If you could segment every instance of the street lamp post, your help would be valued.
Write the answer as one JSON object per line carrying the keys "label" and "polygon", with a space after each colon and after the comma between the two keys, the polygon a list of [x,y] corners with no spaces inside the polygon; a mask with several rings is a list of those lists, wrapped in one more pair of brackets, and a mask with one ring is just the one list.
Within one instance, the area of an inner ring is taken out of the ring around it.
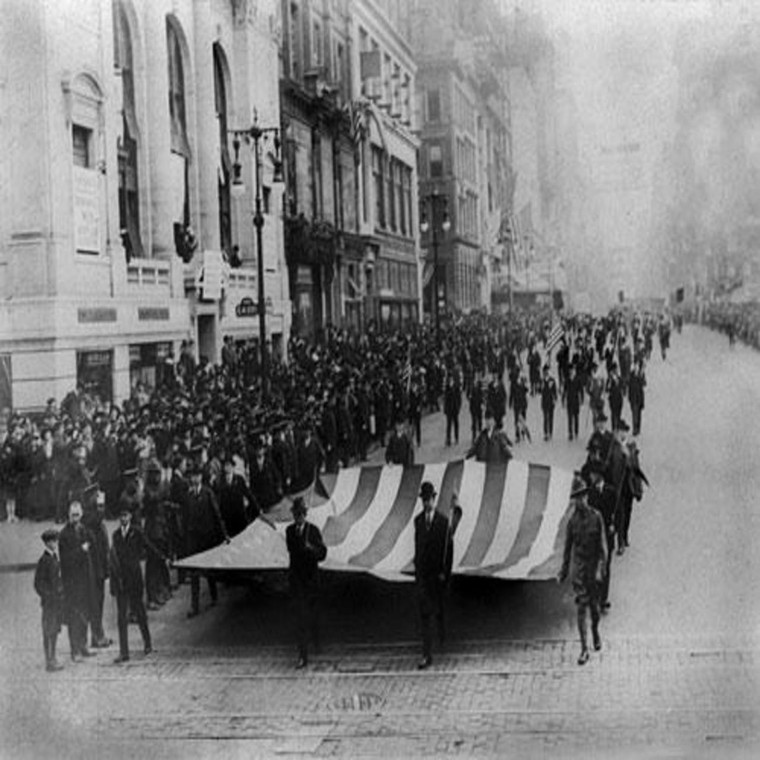
{"label": "street lamp post", "polygon": [[[440,200],[442,207],[442,216],[441,229],[445,234],[451,227],[447,209],[448,201],[447,196],[439,194],[438,190],[434,190],[429,194],[422,197],[423,205],[420,224],[422,234],[432,231],[432,243],[434,259],[433,264],[433,274],[434,296],[433,304],[436,335],[436,342],[440,344],[439,286],[438,251],[437,217],[436,208]],[[426,210],[428,202],[430,206],[432,223],[428,223]]]}
{"label": "street lamp post", "polygon": [[280,157],[281,144],[279,127],[263,127],[259,126],[257,113],[254,109],[253,125],[247,129],[230,131],[233,137],[233,146],[235,153],[233,168],[232,194],[239,198],[245,191],[239,155],[241,140],[252,146],[255,166],[255,201],[253,223],[256,233],[257,261],[257,276],[260,358],[262,386],[262,394],[265,399],[268,394],[269,374],[269,358],[266,343],[266,316],[262,230],[264,225],[264,218],[262,208],[262,178],[261,143],[271,138],[275,153],[273,159],[274,166],[273,183],[282,182],[282,163]]}

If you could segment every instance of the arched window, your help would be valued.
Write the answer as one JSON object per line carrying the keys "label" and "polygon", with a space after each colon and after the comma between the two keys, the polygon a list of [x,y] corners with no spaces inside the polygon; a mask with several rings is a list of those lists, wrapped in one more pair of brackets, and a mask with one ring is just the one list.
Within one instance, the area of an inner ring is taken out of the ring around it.
{"label": "arched window", "polygon": [[119,213],[121,237],[126,253],[127,261],[135,257],[143,259],[144,255],[140,232],[138,156],[140,142],[135,103],[133,49],[130,28],[126,13],[122,3],[117,1],[113,9],[114,31],[114,65],[120,71],[122,87],[122,133],[118,141]]}
{"label": "arched window", "polygon": [[232,243],[231,198],[230,178],[231,174],[231,161],[228,146],[227,102],[224,54],[219,43],[214,43],[213,48],[214,80],[215,105],[219,134],[219,147],[218,194],[219,216],[220,242],[221,249],[226,253],[231,264],[237,263],[233,258]]}
{"label": "arched window", "polygon": [[185,69],[182,44],[179,29],[171,18],[167,17],[166,23],[169,90],[169,103],[172,164],[176,177],[172,185],[176,191],[177,205],[174,221],[174,238],[177,252],[185,262],[189,262],[198,243],[191,226],[189,183],[189,167],[191,153],[187,130]]}

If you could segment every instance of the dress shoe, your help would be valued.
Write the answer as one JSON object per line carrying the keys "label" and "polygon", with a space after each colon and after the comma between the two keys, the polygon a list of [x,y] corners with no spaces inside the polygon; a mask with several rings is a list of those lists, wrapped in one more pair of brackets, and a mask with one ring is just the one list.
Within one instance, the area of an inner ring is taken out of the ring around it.
{"label": "dress shoe", "polygon": [[89,650],[85,648],[80,651],[81,656],[84,657],[92,657],[96,655],[96,653]]}
{"label": "dress shoe", "polygon": [[60,671],[64,669],[63,665],[54,660],[46,664],[46,668],[47,672],[56,672]]}
{"label": "dress shoe", "polygon": [[625,547],[621,544],[617,549],[617,553],[616,551],[617,556],[623,556],[625,552]]}
{"label": "dress shoe", "polygon": [[600,651],[602,648],[602,644],[601,639],[598,632],[594,631],[593,634],[593,647],[595,651]]}
{"label": "dress shoe", "polygon": [[72,653],[71,656],[71,660],[76,663],[80,663],[84,661],[81,655],[77,653]]}
{"label": "dress shoe", "polygon": [[121,664],[129,661],[130,659],[129,655],[119,655],[118,657],[113,660],[114,664]]}
{"label": "dress shoe", "polygon": [[590,656],[588,650],[584,648],[581,652],[577,661],[579,666],[585,665],[588,661]]}
{"label": "dress shoe", "polygon": [[298,661],[296,667],[296,669],[304,669],[307,665],[307,659],[303,657],[300,657]]}
{"label": "dress shoe", "polygon": [[104,638],[102,639],[91,643],[91,648],[107,648],[111,646],[114,642],[109,638]]}
{"label": "dress shoe", "polygon": [[154,650],[151,644],[147,644],[144,648],[144,654],[147,656],[151,654]]}
{"label": "dress shoe", "polygon": [[611,605],[612,604],[608,601],[603,601],[600,606],[602,612],[606,612],[610,609]]}
{"label": "dress shoe", "polygon": [[418,662],[417,669],[422,670],[429,668],[432,663],[432,657],[424,657]]}

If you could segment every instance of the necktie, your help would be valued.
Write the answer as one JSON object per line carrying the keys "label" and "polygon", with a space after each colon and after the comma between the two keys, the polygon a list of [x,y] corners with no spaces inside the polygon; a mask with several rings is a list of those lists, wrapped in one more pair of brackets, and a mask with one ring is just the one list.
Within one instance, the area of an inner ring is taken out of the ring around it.
{"label": "necktie", "polygon": [[433,516],[431,512],[430,514],[426,515],[426,526],[429,531],[432,525],[432,520]]}

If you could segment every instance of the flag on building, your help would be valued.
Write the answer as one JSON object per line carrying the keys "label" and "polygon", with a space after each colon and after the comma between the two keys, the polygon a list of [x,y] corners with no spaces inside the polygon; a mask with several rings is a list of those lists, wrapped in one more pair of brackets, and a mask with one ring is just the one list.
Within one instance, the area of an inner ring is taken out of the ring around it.
{"label": "flag on building", "polygon": [[546,351],[551,352],[562,339],[565,334],[564,327],[561,321],[557,320],[552,329],[546,344]]}
{"label": "flag on building", "polygon": [[[467,460],[410,466],[375,466],[340,469],[329,500],[309,510],[308,519],[320,529],[329,552],[322,568],[335,571],[364,572],[390,580],[412,580],[414,571],[414,517],[421,511],[420,485],[429,480],[438,492],[436,509],[449,519],[452,493],[459,493],[463,513],[454,537],[453,573],[507,579],[553,579],[561,567],[565,528],[571,513],[570,496],[574,475],[572,471],[512,459],[508,463],[488,464]],[[271,525],[258,519],[230,542],[176,563],[180,567],[221,571],[249,571],[289,567],[284,522]]]}

